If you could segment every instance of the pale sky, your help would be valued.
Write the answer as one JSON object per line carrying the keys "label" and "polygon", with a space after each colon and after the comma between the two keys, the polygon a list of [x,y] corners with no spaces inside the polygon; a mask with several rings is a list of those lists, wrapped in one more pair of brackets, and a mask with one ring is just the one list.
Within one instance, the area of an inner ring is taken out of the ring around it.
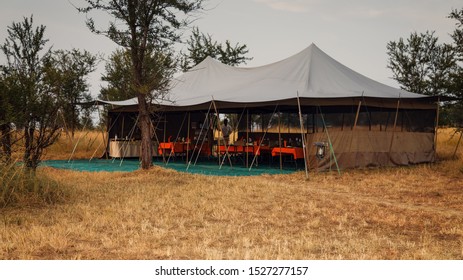
{"label": "pale sky", "polygon": [[[250,51],[247,55],[254,58],[243,67],[259,66],[275,62],[297,53],[313,43],[329,55],[348,67],[370,78],[392,86],[398,87],[397,83],[391,79],[392,73],[387,67],[386,43],[390,41],[396,41],[400,38],[408,38],[411,32],[435,31],[441,42],[451,42],[450,34],[455,28],[455,21],[447,18],[452,9],[462,9],[463,4],[462,0],[351,0],[347,1],[335,0],[207,0],[206,9],[198,16],[193,25],[198,26],[201,32],[211,34],[216,41],[223,42],[228,39],[233,43],[246,44]],[[84,0],[0,0],[0,44],[3,44],[7,35],[7,28],[13,21],[20,22],[24,16],[28,17],[33,13],[36,26],[42,24],[47,27],[45,35],[53,49],[85,49],[94,54],[100,53],[108,57],[116,47],[108,38],[92,34],[85,25],[85,14],[79,14],[71,4],[81,7]],[[96,73],[90,79],[92,96],[97,97],[101,83],[99,79],[104,68],[104,62],[101,62]],[[95,19],[98,24],[106,26],[108,20],[101,16]],[[0,63],[4,63],[3,53],[0,53]],[[185,30],[185,40],[189,35],[189,30]]]}

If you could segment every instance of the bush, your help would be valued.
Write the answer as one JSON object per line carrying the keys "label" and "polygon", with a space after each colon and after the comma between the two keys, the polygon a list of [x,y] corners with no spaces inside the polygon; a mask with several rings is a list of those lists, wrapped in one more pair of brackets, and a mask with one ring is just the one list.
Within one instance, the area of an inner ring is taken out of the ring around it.
{"label": "bush", "polygon": [[69,194],[55,181],[42,174],[39,175],[36,173],[16,164],[0,164],[0,208],[11,207],[39,206],[50,205],[63,202],[69,197]]}

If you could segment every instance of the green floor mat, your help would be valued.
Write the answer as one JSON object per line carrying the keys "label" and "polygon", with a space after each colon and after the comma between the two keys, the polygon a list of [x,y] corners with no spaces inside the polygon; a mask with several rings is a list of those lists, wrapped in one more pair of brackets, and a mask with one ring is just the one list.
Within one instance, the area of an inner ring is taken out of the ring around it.
{"label": "green floor mat", "polygon": [[[220,169],[217,162],[207,161],[198,163],[195,165],[191,164],[187,169],[187,164],[184,162],[169,162],[167,165],[161,161],[154,161],[153,164],[159,166],[176,170],[182,172],[186,172],[195,174],[199,174],[219,176],[251,176],[265,174],[288,174],[297,171],[295,167],[290,168],[290,167],[281,170],[272,166],[265,165],[261,165],[254,167],[250,170],[244,166],[236,165],[232,167],[224,164]],[[92,160],[51,160],[43,161],[41,166],[45,166],[62,169],[68,169],[80,171],[99,172],[103,171],[110,172],[129,172],[134,171],[140,168],[140,164],[138,160],[130,159],[122,160],[114,160],[94,159]]]}

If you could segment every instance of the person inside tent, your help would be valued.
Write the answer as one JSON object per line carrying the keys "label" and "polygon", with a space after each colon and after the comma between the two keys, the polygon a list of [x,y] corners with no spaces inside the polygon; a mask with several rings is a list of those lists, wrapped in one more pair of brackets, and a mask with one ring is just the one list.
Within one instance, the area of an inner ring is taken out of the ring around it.
{"label": "person inside tent", "polygon": [[229,145],[229,141],[230,135],[232,131],[232,129],[230,125],[228,123],[228,119],[224,119],[223,124],[221,128],[222,133],[225,144],[226,145],[228,146]]}

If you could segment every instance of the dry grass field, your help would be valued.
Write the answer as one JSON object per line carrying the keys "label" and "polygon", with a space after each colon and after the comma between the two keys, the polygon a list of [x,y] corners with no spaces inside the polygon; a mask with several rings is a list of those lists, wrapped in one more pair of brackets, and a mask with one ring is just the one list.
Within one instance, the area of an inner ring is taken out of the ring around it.
{"label": "dry grass field", "polygon": [[[436,164],[382,169],[358,170],[345,170],[340,177],[335,173],[311,173],[308,181],[303,172],[287,175],[268,175],[235,178],[185,174],[157,167],[150,170],[127,173],[93,173],[41,168],[39,173],[59,182],[68,194],[67,201],[47,206],[9,207],[0,210],[0,259],[463,259],[463,147],[459,148],[458,159],[451,159],[458,138],[450,138],[451,129],[440,129],[438,151],[441,160]],[[64,158],[62,149],[55,145],[47,154],[48,158]],[[98,145],[98,140],[92,145],[86,140],[91,147],[82,157],[90,157]]]}

